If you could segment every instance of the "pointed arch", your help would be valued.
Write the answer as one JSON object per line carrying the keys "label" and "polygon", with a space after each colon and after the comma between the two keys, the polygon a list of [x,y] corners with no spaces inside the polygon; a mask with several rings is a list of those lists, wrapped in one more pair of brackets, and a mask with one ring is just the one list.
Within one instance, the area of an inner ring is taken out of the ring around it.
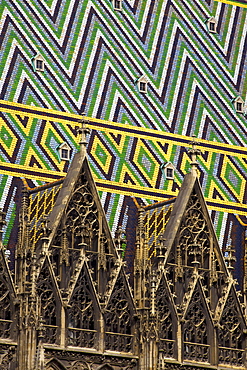
{"label": "pointed arch", "polygon": [[156,304],[158,316],[159,336],[159,348],[162,352],[165,357],[176,358],[177,349],[176,346],[177,319],[177,315],[175,309],[173,299],[169,290],[165,275],[163,274],[156,292]]}
{"label": "pointed arch", "polygon": [[[195,253],[201,268],[211,270],[213,263],[217,270],[226,272],[226,268],[221,250],[220,249],[210,216],[208,212],[207,207],[198,178],[191,172],[185,176],[181,189],[175,202],[168,222],[164,234],[164,238],[166,241],[167,252],[166,254],[165,263],[174,263],[180,266],[188,266],[193,267],[192,263],[195,258]],[[183,269],[179,268],[177,275],[180,278],[183,273]]]}
{"label": "pointed arch", "polygon": [[99,313],[99,309],[98,305],[96,301],[96,296],[93,290],[93,285],[89,275],[88,270],[85,262],[82,267],[74,288],[73,292],[71,296],[68,311],[68,345],[76,346],[81,347],[92,348],[96,346]]}
{"label": "pointed arch", "polygon": [[46,365],[45,370],[66,370],[66,369],[60,361],[56,359],[53,359],[49,361]]}
{"label": "pointed arch", "polygon": [[193,189],[192,193],[187,205],[180,227],[180,231],[178,243],[180,250],[183,265],[190,265],[194,258],[194,247],[196,243],[198,250],[199,261],[201,267],[208,269],[209,267],[210,241],[210,235],[207,218],[205,216],[204,211],[202,207],[201,201],[197,192]]}
{"label": "pointed arch", "polygon": [[244,366],[244,359],[245,339],[244,334],[245,324],[239,303],[236,296],[236,293],[233,287],[231,287],[229,294],[224,305],[219,323],[218,334],[219,356],[219,364],[225,364],[234,366]]}
{"label": "pointed arch", "polygon": [[114,368],[108,364],[105,364],[101,366],[96,370],[114,370]]}
{"label": "pointed arch", "polygon": [[[67,204],[66,203],[62,219],[60,216],[60,221],[54,237],[53,244],[58,246],[63,244],[65,237],[66,239],[66,244],[69,248],[76,249],[81,249],[81,245],[87,245],[87,249],[91,249],[92,243],[98,236],[99,227],[98,220],[98,209],[93,195],[90,186],[88,179],[85,172],[84,163],[79,173],[77,173],[76,183],[69,193]],[[60,198],[57,200],[61,202]]]}
{"label": "pointed arch", "polygon": [[107,350],[119,351],[124,352],[133,352],[133,316],[134,312],[130,292],[129,292],[123,275],[121,270],[117,278],[105,311],[104,317],[105,321],[105,346]]}
{"label": "pointed arch", "polygon": [[209,312],[202,289],[200,284],[198,280],[192,294],[184,316],[183,335],[184,348],[183,353],[185,360],[204,362],[210,362],[210,335],[213,331],[212,319],[210,320]]}
{"label": "pointed arch", "polygon": [[39,299],[41,316],[42,316],[44,327],[45,328],[44,343],[54,344],[57,342],[58,334],[58,329],[60,325],[61,305],[58,298],[57,292],[51,272],[49,265],[48,259],[46,259],[40,272],[37,283],[37,292]]}
{"label": "pointed arch", "polygon": [[[77,153],[74,157],[67,176],[57,198],[55,206],[49,216],[49,225],[52,230],[50,235],[49,248],[52,254],[52,262],[57,266],[55,270],[59,270],[60,261],[62,260],[64,265],[62,280],[66,286],[71,277],[76,274],[77,262],[82,249],[85,251],[93,280],[96,284],[96,289],[101,295],[109,278],[110,270],[114,264],[113,259],[117,254],[102,206],[100,201],[87,158],[81,153]],[[99,280],[99,268],[103,277]]]}
{"label": "pointed arch", "polygon": [[89,370],[90,368],[88,364],[84,361],[77,361],[75,362],[71,365],[70,370]]}

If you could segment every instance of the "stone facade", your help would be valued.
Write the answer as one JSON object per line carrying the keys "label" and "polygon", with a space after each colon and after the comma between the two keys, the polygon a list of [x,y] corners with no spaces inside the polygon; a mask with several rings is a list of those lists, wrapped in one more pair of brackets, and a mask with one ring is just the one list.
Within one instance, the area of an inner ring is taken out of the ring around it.
{"label": "stone facade", "polygon": [[[112,0],[2,0],[0,8],[0,149],[1,163],[0,186],[0,204],[7,214],[8,227],[4,231],[3,241],[6,246],[12,236],[11,231],[16,234],[18,203],[21,191],[20,174],[27,179],[31,187],[65,176],[69,165],[69,160],[62,161],[58,149],[64,142],[70,146],[72,158],[78,149],[75,127],[84,111],[94,130],[89,143],[88,155],[111,229],[115,232],[118,226],[128,228],[133,222],[128,215],[135,210],[131,196],[139,197],[150,203],[154,200],[161,201],[176,195],[188,170],[188,158],[185,150],[192,135],[196,135],[203,145],[204,154],[200,160],[202,171],[200,180],[220,244],[224,248],[232,239],[237,250],[237,272],[239,281],[243,279],[244,257],[242,243],[245,237],[246,217],[246,106],[246,58],[247,54],[246,31],[246,0],[239,1],[189,0],[122,1],[121,12],[114,9]],[[161,166],[170,162],[175,166],[175,180],[163,178]],[[147,93],[140,92],[138,86],[141,77],[147,82]],[[212,22],[216,27],[210,29]]]}
{"label": "stone facade", "polygon": [[[7,252],[1,242],[0,251],[0,369],[9,370],[102,370],[221,369],[246,369],[246,327],[245,296],[239,297],[232,274],[233,252],[229,247],[225,260],[219,247],[199,182],[196,157],[200,153],[193,142],[189,154],[191,158],[191,172],[186,175],[177,198],[147,206],[139,205],[133,277],[127,277],[122,256],[123,246],[126,242],[124,230],[119,227],[113,239],[104,213],[91,172],[86,153],[86,129],[82,126],[81,149],[75,156],[64,180],[51,183],[41,187],[30,188],[24,183],[22,194],[18,241],[15,250],[15,268],[13,268]],[[146,228],[152,224],[157,226],[158,236],[156,241],[146,238]],[[4,212],[0,212],[0,224],[1,234],[5,223]],[[39,212],[36,206],[39,201]]]}

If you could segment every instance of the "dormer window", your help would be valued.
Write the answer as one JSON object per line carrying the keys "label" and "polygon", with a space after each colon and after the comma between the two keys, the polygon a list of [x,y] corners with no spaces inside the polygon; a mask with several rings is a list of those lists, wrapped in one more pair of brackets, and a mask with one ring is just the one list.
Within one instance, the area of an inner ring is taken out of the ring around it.
{"label": "dormer window", "polygon": [[164,176],[166,180],[174,180],[175,168],[171,162],[169,162],[167,163],[165,165],[165,163],[160,166]]}
{"label": "dormer window", "polygon": [[233,100],[233,102],[235,109],[237,113],[244,113],[244,103],[243,99],[239,96]]}
{"label": "dormer window", "polygon": [[43,57],[39,54],[36,55],[36,56],[32,58],[33,62],[34,71],[43,72],[45,68],[45,61]]}
{"label": "dormer window", "polygon": [[217,31],[217,23],[215,18],[213,17],[210,18],[206,21],[208,29],[209,32],[212,33],[216,33]]}
{"label": "dormer window", "polygon": [[121,11],[122,9],[122,0],[113,0],[113,6],[114,10]]}
{"label": "dormer window", "polygon": [[61,160],[69,161],[70,159],[70,155],[71,149],[69,145],[65,142],[61,144],[60,145],[58,148],[57,147],[60,157]]}
{"label": "dormer window", "polygon": [[139,92],[143,93],[147,93],[147,89],[148,81],[146,77],[144,76],[140,77],[137,81],[137,85],[138,85]]}

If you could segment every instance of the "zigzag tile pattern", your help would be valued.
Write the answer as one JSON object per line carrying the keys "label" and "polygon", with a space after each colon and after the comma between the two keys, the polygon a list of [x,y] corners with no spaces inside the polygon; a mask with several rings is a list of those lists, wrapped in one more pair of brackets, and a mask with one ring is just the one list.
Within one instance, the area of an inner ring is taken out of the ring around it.
{"label": "zigzag tile pattern", "polygon": [[[190,139],[186,136],[123,124],[97,119],[88,119],[88,126],[92,128],[92,133],[89,141],[88,150],[96,183],[99,190],[103,192],[102,199],[113,229],[117,226],[116,222],[126,223],[127,209],[120,221],[119,216],[122,207],[126,207],[125,197],[131,197],[145,198],[149,200],[162,200],[176,196],[184,176],[189,170],[189,159],[186,149],[190,147]],[[33,181],[32,186],[62,178],[65,175],[69,162],[60,160],[57,148],[64,140],[70,143],[73,153],[78,149],[77,129],[81,116],[14,103],[0,101],[2,116],[0,123],[0,146],[9,156],[7,161],[1,163],[1,173],[11,176],[21,176]],[[247,217],[245,202],[246,194],[246,167],[247,149],[236,146],[223,144],[213,141],[203,140],[200,144],[203,154],[199,159],[201,183],[210,209],[230,213],[235,213]],[[173,162],[176,166],[175,181],[165,180],[160,165],[165,162]],[[1,199],[6,209],[10,201],[5,199],[6,191]],[[26,141],[25,147],[19,144]],[[16,133],[18,128],[19,140]],[[15,186],[18,190],[18,181]]]}
{"label": "zigzag tile pattern", "polygon": [[[123,0],[123,12],[114,11],[110,0],[21,0],[2,0],[0,11],[0,100],[77,114],[85,111],[87,116],[100,120],[118,123],[183,137],[196,135],[200,141],[221,142],[221,148],[206,150],[201,160],[204,172],[201,176],[207,198],[212,199],[214,209],[221,211],[229,207],[228,202],[237,202],[238,214],[244,214],[242,205],[246,202],[246,158],[241,151],[233,156],[227,154],[230,146],[244,148],[246,144],[246,117],[235,112],[232,99],[240,95],[246,102],[247,80],[247,31],[245,0],[238,6],[211,0]],[[142,139],[119,132],[102,133],[99,129],[90,139],[91,162],[97,178],[101,180],[101,189],[110,192],[116,191],[117,195],[101,194],[112,226],[119,222],[116,211],[124,202],[123,189],[118,190],[118,183],[162,189],[170,196],[177,192],[176,185],[164,184],[159,166],[163,162],[169,160],[176,166],[179,180],[189,164],[182,142],[173,145],[154,141],[148,136]],[[14,114],[2,109],[0,120],[1,129],[1,162],[9,163],[8,169],[2,167],[2,206],[14,213],[13,205],[17,186],[11,176],[17,176],[18,172],[33,181],[35,185],[46,179],[54,179],[67,172],[66,164],[59,162],[56,147],[63,141],[68,142],[74,151],[77,147],[74,126],[18,113]],[[32,58],[39,53],[45,60],[45,72],[35,72]],[[142,95],[138,90],[136,81],[142,74],[148,78],[148,93]],[[212,212],[218,231],[229,223],[226,216]],[[217,34],[209,33],[205,21],[212,16],[217,20]],[[143,198],[153,199],[152,195],[143,193]],[[220,152],[225,143],[227,150]]]}

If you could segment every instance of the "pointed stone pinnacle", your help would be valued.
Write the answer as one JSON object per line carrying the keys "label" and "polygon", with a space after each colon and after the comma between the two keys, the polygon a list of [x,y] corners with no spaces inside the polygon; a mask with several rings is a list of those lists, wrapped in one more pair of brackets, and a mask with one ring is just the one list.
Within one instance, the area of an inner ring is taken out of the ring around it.
{"label": "pointed stone pinnacle", "polygon": [[85,148],[87,145],[87,134],[91,133],[90,132],[90,129],[85,126],[88,122],[89,124],[89,120],[87,120],[84,118],[85,114],[83,111],[82,115],[83,117],[82,119],[78,121],[81,125],[82,126],[77,129],[78,134],[81,135],[80,141],[79,143],[81,148]]}
{"label": "pointed stone pinnacle", "polygon": [[197,169],[198,165],[197,158],[197,156],[202,154],[201,150],[196,147],[197,141],[196,143],[195,137],[197,136],[193,135],[191,136],[194,138],[193,141],[192,141],[188,144],[192,146],[193,147],[188,149],[188,154],[191,160],[191,170],[193,170]]}

